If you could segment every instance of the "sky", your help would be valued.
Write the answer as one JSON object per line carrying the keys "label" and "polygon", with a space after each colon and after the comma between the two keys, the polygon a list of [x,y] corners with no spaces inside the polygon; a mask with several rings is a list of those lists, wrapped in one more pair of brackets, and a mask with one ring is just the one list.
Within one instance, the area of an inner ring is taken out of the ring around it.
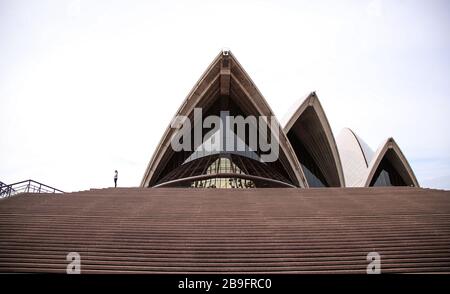
{"label": "sky", "polygon": [[112,186],[115,168],[119,171],[119,186],[138,186],[148,163],[163,133],[178,108],[207,67],[223,48],[230,49],[251,77],[280,120],[299,99],[303,99],[312,91],[316,91],[335,135],[344,127],[350,127],[375,150],[388,137],[394,137],[413,168],[421,186],[450,190],[450,29],[450,1],[411,1],[407,0],[327,1],[88,1],[81,0],[65,1],[0,0],[0,181],[11,183],[30,178],[66,191],[75,191]]}

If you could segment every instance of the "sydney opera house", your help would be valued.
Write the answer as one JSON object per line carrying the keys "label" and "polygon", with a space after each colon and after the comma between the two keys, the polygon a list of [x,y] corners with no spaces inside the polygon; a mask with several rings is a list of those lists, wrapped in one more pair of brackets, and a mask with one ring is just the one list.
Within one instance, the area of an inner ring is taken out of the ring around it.
{"label": "sydney opera house", "polygon": [[[415,273],[450,273],[450,192],[421,188],[408,161],[393,138],[388,138],[374,151],[351,129],[344,129],[335,137],[316,93],[312,92],[292,110],[287,120],[280,123],[266,101],[249,76],[230,51],[222,51],[212,62],[180,106],[152,155],[139,187],[119,188],[101,188],[61,194],[24,193],[0,199],[0,272],[69,272],[71,259],[65,257],[73,251],[79,256],[82,273],[372,273],[373,256],[379,256],[378,272]],[[243,130],[228,122],[230,117],[244,120]],[[204,122],[212,117],[220,123],[220,128]],[[174,142],[185,147],[174,149]]]}
{"label": "sydney opera house", "polygon": [[[273,126],[280,129],[278,140],[280,152],[278,161],[263,164],[259,158],[261,150],[254,150],[238,154],[232,150],[219,149],[214,152],[199,152],[200,145],[191,144],[191,152],[181,151],[176,153],[169,143],[174,133],[180,130],[169,126],[149,164],[141,184],[142,187],[198,187],[198,183],[205,187],[242,187],[360,187],[383,186],[419,186],[411,167],[393,138],[387,139],[375,153],[352,130],[344,129],[336,140],[333,135],[325,113],[316,94],[312,92],[292,113],[289,120],[282,126],[277,123]],[[274,117],[273,112],[246,72],[229,51],[224,51],[212,63],[183,103],[176,115],[192,118],[195,107],[200,108],[205,115],[219,115],[222,111],[234,116],[259,116]],[[249,139],[248,133],[243,137],[238,139],[246,145]],[[234,139],[234,137],[219,135],[219,139]],[[206,144],[209,137],[198,143]]]}

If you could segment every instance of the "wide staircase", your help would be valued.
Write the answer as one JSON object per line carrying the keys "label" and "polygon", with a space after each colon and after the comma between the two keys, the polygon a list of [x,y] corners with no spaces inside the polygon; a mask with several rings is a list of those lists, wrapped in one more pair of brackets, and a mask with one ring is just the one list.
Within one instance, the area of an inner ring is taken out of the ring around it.
{"label": "wide staircase", "polygon": [[66,257],[70,251],[81,254],[81,273],[366,273],[368,252],[377,252],[381,257],[381,272],[417,273],[450,272],[450,192],[444,191],[405,187],[399,188],[258,189],[241,189],[111,188],[61,194],[43,194],[25,193],[0,200],[0,272],[65,272],[68,264]]}

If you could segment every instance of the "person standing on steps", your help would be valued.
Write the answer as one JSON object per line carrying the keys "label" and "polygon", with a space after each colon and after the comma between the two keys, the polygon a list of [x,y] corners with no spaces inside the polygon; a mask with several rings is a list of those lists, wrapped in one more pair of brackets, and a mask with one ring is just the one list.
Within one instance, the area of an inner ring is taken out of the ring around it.
{"label": "person standing on steps", "polygon": [[119,171],[115,170],[114,178],[115,188],[117,187],[118,173],[118,172]]}

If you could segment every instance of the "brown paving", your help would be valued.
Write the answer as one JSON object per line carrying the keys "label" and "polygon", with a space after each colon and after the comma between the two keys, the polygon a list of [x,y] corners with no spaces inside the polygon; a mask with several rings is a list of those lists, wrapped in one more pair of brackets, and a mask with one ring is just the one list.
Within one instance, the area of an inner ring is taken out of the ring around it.
{"label": "brown paving", "polygon": [[367,265],[366,254],[376,250],[382,257],[382,272],[450,272],[450,192],[415,188],[339,188],[317,189],[251,189],[245,190],[152,188],[120,188],[116,189],[98,189],[61,195],[53,194],[23,194],[0,201],[0,272],[66,272],[66,253],[74,251],[81,254],[82,273],[136,272],[141,273],[273,273],[346,272],[365,273]]}

